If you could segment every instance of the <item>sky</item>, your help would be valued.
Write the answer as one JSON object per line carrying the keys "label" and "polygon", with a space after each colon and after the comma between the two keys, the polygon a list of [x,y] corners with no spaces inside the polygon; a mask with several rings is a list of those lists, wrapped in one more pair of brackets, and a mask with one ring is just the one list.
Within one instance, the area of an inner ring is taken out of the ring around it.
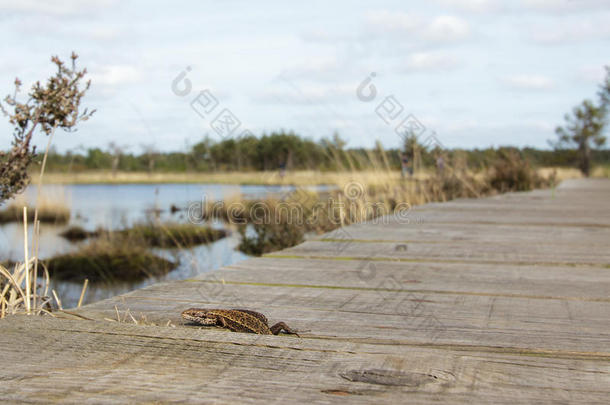
{"label": "sky", "polygon": [[[402,140],[400,134],[407,126],[423,137],[431,135],[445,147],[480,148],[504,145],[548,147],[547,140],[555,138],[554,128],[563,123],[563,115],[586,98],[594,98],[606,65],[610,65],[610,0],[529,0],[329,1],[187,1],[177,2],[98,0],[16,1],[0,0],[0,95],[12,94],[14,77],[20,77],[26,90],[37,80],[44,80],[55,72],[49,58],[55,54],[68,61],[72,50],[79,54],[79,66],[86,67],[92,86],[82,105],[98,110],[90,121],[81,123],[76,133],[57,132],[53,142],[59,151],[81,152],[90,147],[106,148],[112,142],[135,154],[148,147],[163,151],[184,151],[207,135],[216,140],[286,129],[316,140],[339,133],[350,147],[371,147],[377,140],[387,147],[398,147]],[[5,116],[0,121],[0,148],[9,147],[12,130]],[[43,134],[36,136],[37,145],[47,144]]]}

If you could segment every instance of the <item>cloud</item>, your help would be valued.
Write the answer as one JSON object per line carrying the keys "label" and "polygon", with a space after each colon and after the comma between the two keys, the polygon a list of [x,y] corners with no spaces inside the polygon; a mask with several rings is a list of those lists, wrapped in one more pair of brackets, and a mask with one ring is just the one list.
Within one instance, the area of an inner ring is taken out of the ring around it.
{"label": "cloud", "polygon": [[83,34],[88,37],[94,40],[109,41],[119,38],[121,31],[115,27],[103,26],[96,26],[88,27]]}
{"label": "cloud", "polygon": [[253,97],[253,101],[268,104],[279,104],[310,105],[315,106],[328,103],[342,103],[356,98],[356,92],[357,84],[351,85],[323,86],[309,84],[298,87],[295,85],[288,88],[279,88],[265,89],[259,94]]}
{"label": "cloud", "polygon": [[603,65],[588,65],[580,68],[577,74],[576,79],[581,82],[590,83],[602,83],[606,75],[606,71]]}
{"label": "cloud", "polygon": [[367,25],[374,30],[384,32],[412,32],[420,28],[423,23],[419,17],[412,14],[401,12],[393,12],[386,10],[378,10],[367,13],[366,17]]}
{"label": "cloud", "polygon": [[489,12],[497,11],[503,8],[503,6],[500,1],[496,0],[435,0],[443,5],[453,7],[461,10],[478,13]]}
{"label": "cloud", "polygon": [[452,42],[464,40],[470,35],[470,28],[468,23],[464,20],[455,16],[445,15],[438,16],[432,19],[425,19],[417,15],[400,12],[393,12],[386,10],[380,10],[371,12],[366,15],[366,21],[368,29],[373,32],[379,34],[410,34],[425,40],[436,42]]}
{"label": "cloud", "polygon": [[287,68],[282,74],[282,76],[293,78],[314,78],[327,76],[339,73],[345,70],[345,66],[339,62],[336,56],[326,57],[318,57],[314,56],[301,61]]}
{"label": "cloud", "polygon": [[107,66],[104,66],[98,69],[92,69],[90,76],[92,83],[113,86],[140,81],[142,78],[141,72],[133,66],[123,65],[111,65]]}
{"label": "cloud", "polygon": [[445,71],[454,69],[459,63],[458,59],[452,54],[440,51],[435,51],[431,52],[421,52],[410,55],[407,59],[405,69],[407,71]]}
{"label": "cloud", "polygon": [[0,2],[0,10],[12,12],[17,12],[33,14],[40,14],[56,16],[71,16],[84,14],[88,14],[96,12],[100,9],[109,7],[116,4],[118,0],[90,0],[86,1],[78,0],[56,0],[52,1],[36,0],[24,0],[14,1],[4,0]]}
{"label": "cloud", "polygon": [[514,75],[503,78],[503,82],[510,87],[521,90],[547,90],[552,89],[555,85],[552,79],[546,76],[540,75]]}
{"label": "cloud", "polygon": [[537,11],[553,13],[567,13],[592,10],[597,9],[607,9],[608,5],[608,0],[521,0],[520,4],[523,8]]}
{"label": "cloud", "polygon": [[460,41],[468,37],[470,33],[470,29],[467,22],[457,17],[451,16],[440,16],[435,18],[428,26],[426,29],[426,37],[434,41],[443,42],[449,42]]}
{"label": "cloud", "polygon": [[529,33],[530,38],[535,42],[547,45],[560,45],[566,43],[577,42],[586,40],[590,40],[610,38],[610,26],[605,22],[604,18],[596,17],[592,17],[587,19],[580,19],[577,21],[559,21],[553,24],[539,24],[530,28]]}

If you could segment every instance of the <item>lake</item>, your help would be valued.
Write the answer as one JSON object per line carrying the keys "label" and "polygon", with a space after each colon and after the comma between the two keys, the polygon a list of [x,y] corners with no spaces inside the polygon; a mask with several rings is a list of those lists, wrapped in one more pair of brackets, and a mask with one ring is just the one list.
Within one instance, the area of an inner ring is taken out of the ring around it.
{"label": "lake", "polygon": [[[207,184],[95,184],[91,185],[44,185],[41,193],[45,199],[65,202],[71,208],[71,218],[68,225],[41,224],[39,258],[44,259],[59,254],[77,250],[77,245],[58,235],[70,225],[78,225],[88,230],[94,230],[99,227],[110,229],[120,229],[155,217],[163,221],[187,222],[186,211],[182,210],[172,213],[170,209],[172,205],[183,209],[194,203],[205,201],[218,201],[240,196],[246,200],[288,193],[295,188],[288,186],[274,186]],[[239,234],[233,230],[229,236],[207,245],[201,245],[185,249],[154,249],[155,253],[172,259],[179,258],[179,266],[163,277],[149,279],[135,283],[118,283],[110,285],[90,285],[85,298],[85,303],[98,301],[161,281],[184,279],[246,259],[248,256],[236,250],[239,240]],[[23,223],[10,223],[0,226],[0,261],[23,261]],[[66,309],[77,304],[82,285],[68,282],[52,282]],[[26,189],[25,198],[30,203],[34,203],[37,194],[36,185]],[[328,190],[327,186],[311,186],[309,190],[322,191]],[[222,222],[212,221],[209,226],[220,228],[226,227]],[[34,227],[30,226],[28,232],[31,246]]]}

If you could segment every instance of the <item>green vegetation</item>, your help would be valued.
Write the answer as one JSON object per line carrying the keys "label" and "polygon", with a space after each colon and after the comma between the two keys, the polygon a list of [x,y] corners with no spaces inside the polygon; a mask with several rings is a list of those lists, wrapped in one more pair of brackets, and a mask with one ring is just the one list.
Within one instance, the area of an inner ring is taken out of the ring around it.
{"label": "green vegetation", "polygon": [[176,247],[188,247],[212,242],[227,236],[227,231],[223,230],[209,228],[209,227],[191,224],[183,224],[167,223],[158,225],[152,224],[140,224],[125,230],[114,232],[129,239],[140,239],[146,246],[167,248]]}
{"label": "green vegetation", "polygon": [[528,161],[520,158],[520,156],[513,151],[508,151],[499,157],[492,167],[489,177],[489,184],[491,188],[501,193],[511,191],[527,191],[538,187],[542,187],[548,184],[548,182],[555,182],[554,177],[548,179],[544,179],[535,172],[531,167]]}
{"label": "green vegetation", "polygon": [[170,248],[176,247],[181,248],[210,243],[227,236],[227,230],[215,229],[205,226],[190,224],[167,223],[159,224],[146,223],[148,224],[138,224],[130,228],[117,231],[109,231],[101,229],[94,231],[88,231],[79,226],[71,226],[59,235],[70,241],[81,241],[89,238],[93,238],[103,236],[107,238],[121,238],[131,242],[135,241],[142,245],[153,247]]}
{"label": "green vegetation", "polygon": [[57,256],[45,261],[51,276],[57,279],[72,281],[83,281],[86,277],[93,283],[99,282],[136,281],[150,277],[164,275],[175,267],[176,263],[157,256],[150,252],[149,247],[173,248],[177,247],[181,248],[214,241],[227,236],[227,231],[212,229],[201,225],[165,223],[166,224],[140,224],[128,229],[117,231],[111,231],[99,230],[91,232],[77,226],[70,227],[62,233],[63,237],[75,241],[91,238],[96,238],[81,246],[77,252]]}
{"label": "green vegetation", "polygon": [[[313,170],[325,172],[339,170],[369,170],[374,168],[376,162],[386,160],[388,169],[400,170],[401,150],[376,148],[345,148],[345,144],[338,135],[332,140],[313,141],[291,133],[278,132],[258,138],[253,136],[237,140],[229,139],[217,142],[207,138],[185,152],[156,153],[153,157],[148,153],[137,154],[119,150],[114,146],[106,150],[93,148],[80,153],[68,152],[63,155],[51,150],[47,163],[48,170],[55,173],[68,173],[75,174],[93,171],[119,172],[152,174],[159,173],[217,173],[231,171],[247,172],[256,171],[276,171],[285,164],[288,171],[303,170]],[[471,170],[481,170],[491,166],[500,156],[512,150],[536,167],[574,167],[578,160],[577,151],[569,149],[544,150],[529,148],[500,147],[495,148],[464,150],[460,149],[442,150],[446,160],[463,159]],[[433,168],[436,162],[435,151],[425,148],[419,148],[421,168]],[[591,150],[591,161],[593,165],[610,165],[610,150]],[[154,157],[154,165],[149,164]]]}
{"label": "green vegetation", "polygon": [[590,100],[585,100],[573,109],[572,115],[566,113],[565,118],[566,123],[564,127],[557,127],[556,131],[558,138],[557,147],[568,145],[576,146],[576,151],[578,166],[582,173],[586,176],[590,176],[592,161],[592,149],[602,147],[606,142],[606,138],[602,133],[608,122],[607,115],[610,108],[610,67],[606,66],[606,70],[607,74],[604,82],[600,87],[598,94],[599,101],[596,103]]}
{"label": "green vegetation", "polygon": [[118,281],[137,281],[152,277],[164,275],[170,271],[176,266],[175,262],[159,257],[148,251],[145,247],[117,240],[113,241],[103,240],[92,243],[82,247],[78,252],[61,255],[43,261],[50,274],[54,279],[76,282],[83,282],[86,278],[92,283],[102,282],[111,283]]}
{"label": "green vegetation", "polygon": [[[64,224],[68,222],[70,218],[70,210],[66,207],[61,206],[40,206],[38,210],[38,219],[41,223]],[[19,206],[16,204],[12,204],[0,211],[0,224],[11,222],[23,222],[23,206]],[[33,222],[34,220],[35,210],[30,207],[27,211],[28,222]]]}
{"label": "green vegetation", "polygon": [[[473,174],[469,172],[463,159],[456,159],[442,171],[423,179],[412,179],[405,181],[394,177],[381,170],[377,174],[376,182],[368,185],[347,181],[326,195],[317,195],[298,189],[283,201],[273,200],[242,202],[240,210],[230,208],[236,206],[235,202],[228,204],[217,204],[206,209],[207,215],[230,220],[235,223],[241,223],[242,241],[238,248],[247,254],[260,255],[293,246],[303,241],[305,234],[329,232],[342,226],[365,221],[385,215],[395,215],[407,221],[411,206],[434,201],[443,201],[467,197],[474,198],[501,192],[530,190],[536,187],[546,187],[555,182],[554,176],[543,178],[515,151],[507,151],[487,171]],[[248,227],[254,232],[248,233]]]}
{"label": "green vegetation", "polygon": [[85,240],[85,239],[99,236],[102,231],[101,230],[95,231],[88,231],[83,228],[79,226],[71,226],[67,228],[67,229],[60,233],[60,236],[68,240],[73,242]]}

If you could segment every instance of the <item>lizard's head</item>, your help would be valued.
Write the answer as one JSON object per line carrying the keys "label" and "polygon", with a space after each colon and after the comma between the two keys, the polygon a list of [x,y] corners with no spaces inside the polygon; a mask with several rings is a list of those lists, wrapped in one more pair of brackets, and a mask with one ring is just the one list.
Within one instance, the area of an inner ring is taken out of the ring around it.
{"label": "lizard's head", "polygon": [[208,325],[214,325],[216,322],[216,316],[209,311],[211,310],[199,308],[189,308],[191,309],[184,310],[181,315],[183,319],[201,324]]}

